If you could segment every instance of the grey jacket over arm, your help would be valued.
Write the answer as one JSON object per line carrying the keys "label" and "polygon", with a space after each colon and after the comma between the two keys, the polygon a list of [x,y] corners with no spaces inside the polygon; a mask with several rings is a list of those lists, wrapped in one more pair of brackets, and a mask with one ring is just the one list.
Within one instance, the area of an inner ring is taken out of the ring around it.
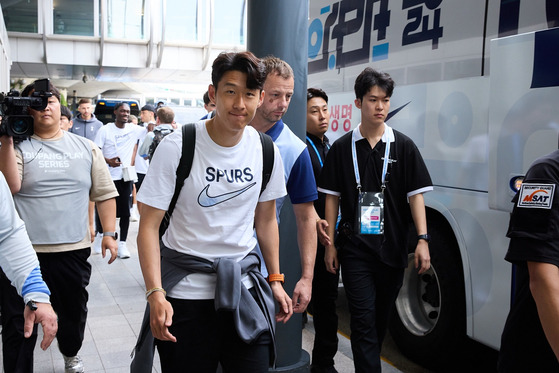
{"label": "grey jacket over arm", "polygon": [[[266,332],[270,332],[273,343],[273,356],[271,360],[275,360],[275,305],[272,291],[260,271],[260,260],[256,252],[251,252],[239,262],[228,258],[219,258],[213,262],[205,259],[181,253],[161,245],[161,258],[162,286],[167,290],[171,289],[185,276],[192,273],[217,273],[217,281],[215,295],[215,309],[233,312],[235,327],[240,338],[246,343],[250,343]],[[137,343],[132,353],[131,373],[148,373],[152,371],[155,343],[150,327],[150,315],[149,304],[147,304]],[[256,294],[256,299],[243,284],[241,278],[243,274],[247,274],[252,280]]]}

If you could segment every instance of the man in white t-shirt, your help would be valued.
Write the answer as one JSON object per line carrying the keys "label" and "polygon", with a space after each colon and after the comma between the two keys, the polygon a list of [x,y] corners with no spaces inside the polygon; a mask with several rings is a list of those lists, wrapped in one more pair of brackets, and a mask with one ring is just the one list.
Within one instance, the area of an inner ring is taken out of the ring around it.
{"label": "man in white t-shirt", "polygon": [[140,113],[140,117],[141,125],[146,128],[147,128],[148,132],[152,132],[156,122],[156,108],[151,104],[145,104],[141,109]]}
{"label": "man in white t-shirt", "polygon": [[[116,199],[117,207],[117,215],[120,219],[119,225],[120,229],[118,255],[122,259],[130,258],[130,253],[126,246],[126,242],[130,220],[130,211],[131,207],[130,196],[132,192],[133,180],[125,180],[123,173],[126,169],[135,166],[135,159],[139,140],[144,138],[146,133],[144,128],[141,132],[136,125],[128,122],[130,111],[130,107],[126,102],[121,102],[116,105],[114,110],[115,118],[115,122],[106,125],[99,129],[94,142],[102,149],[103,155],[108,166],[111,176],[119,195]],[[97,222],[97,232],[102,232],[101,222]]]}
{"label": "man in white t-shirt", "polygon": [[[178,127],[174,119],[175,115],[172,109],[168,106],[160,107],[157,112],[158,113],[155,127],[152,131],[148,133],[140,144],[138,150],[138,154],[146,159],[150,159],[154,150],[151,149],[154,141],[160,142],[162,138],[176,130]],[[156,134],[158,138],[156,140]]]}
{"label": "man in white t-shirt", "polygon": [[[140,188],[146,173],[149,166],[149,162],[147,158],[143,158],[139,150],[143,146],[144,141],[147,136],[141,138],[138,144],[138,149],[136,153],[135,162],[135,167],[137,175],[137,180],[135,183],[134,181],[131,215],[130,221],[135,222],[139,220],[139,212],[137,204],[136,195]],[[136,130],[141,134],[147,134],[149,129],[144,127],[140,124],[132,122],[137,125]]]}
{"label": "man in white t-shirt", "polygon": [[[267,373],[273,351],[275,330],[273,297],[279,304],[279,311],[275,316],[276,321],[287,322],[293,311],[290,299],[282,287],[283,277],[279,270],[279,237],[275,211],[275,200],[286,194],[281,156],[274,144],[274,165],[267,187],[261,192],[263,163],[261,135],[251,127],[247,127],[264,96],[262,89],[264,74],[261,61],[249,52],[237,53],[221,53],[213,63],[209,96],[217,105],[215,118],[195,123],[195,150],[190,174],[186,179],[171,217],[169,226],[159,243],[159,226],[174,194],[175,176],[182,150],[182,131],[176,131],[164,138],[153,157],[138,198],[142,204],[138,243],[139,256],[147,291],[146,295],[149,305],[151,329],[159,354],[163,372],[184,371],[186,365],[193,372],[214,371],[220,362],[225,371]],[[260,262],[254,250],[258,238],[269,273],[269,286],[260,272]],[[133,362],[132,372],[151,371],[151,364]],[[140,335],[135,358],[143,351]],[[175,273],[175,282],[167,280]]]}

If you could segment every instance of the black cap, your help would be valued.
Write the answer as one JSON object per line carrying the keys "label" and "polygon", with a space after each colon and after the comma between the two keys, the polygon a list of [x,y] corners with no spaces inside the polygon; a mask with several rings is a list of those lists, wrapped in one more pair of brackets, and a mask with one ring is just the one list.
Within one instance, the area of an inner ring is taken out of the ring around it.
{"label": "black cap", "polygon": [[148,104],[144,105],[141,109],[141,111],[150,111],[154,113],[156,113],[155,108],[152,104]]}

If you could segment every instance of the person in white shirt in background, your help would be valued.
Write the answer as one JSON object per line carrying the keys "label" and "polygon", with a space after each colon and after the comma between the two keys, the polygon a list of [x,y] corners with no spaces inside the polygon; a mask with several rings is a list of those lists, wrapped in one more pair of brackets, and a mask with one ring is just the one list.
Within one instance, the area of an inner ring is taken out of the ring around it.
{"label": "person in white shirt in background", "polygon": [[[132,207],[130,213],[130,222],[137,222],[139,219],[139,213],[137,205],[136,195],[140,188],[144,177],[147,172],[148,165],[149,165],[148,161],[141,156],[137,151],[135,163],[138,180],[134,183],[133,187],[132,198]],[[143,127],[139,125],[138,118],[134,115],[131,114],[129,117],[129,122],[139,126],[137,131],[143,131]],[[138,144],[138,149],[140,148],[144,140],[142,139]]]}
{"label": "person in white shirt in background", "polygon": [[146,128],[148,132],[151,132],[155,126],[156,120],[156,108],[151,104],[145,104],[141,109],[140,113],[140,117],[141,125]]}
{"label": "person in white shirt in background", "polygon": [[[115,118],[115,122],[106,124],[98,131],[95,142],[101,149],[104,157],[109,169],[113,182],[120,195],[116,198],[117,208],[117,215],[120,219],[119,225],[120,229],[118,255],[122,259],[130,258],[130,253],[126,246],[126,241],[128,234],[130,219],[131,200],[130,196],[132,192],[133,180],[125,180],[125,171],[134,167],[138,143],[145,136],[146,130],[138,131],[136,125],[128,122],[130,111],[130,107],[126,102],[121,102],[116,105],[114,110]],[[100,222],[97,222],[97,233],[103,230]]]}

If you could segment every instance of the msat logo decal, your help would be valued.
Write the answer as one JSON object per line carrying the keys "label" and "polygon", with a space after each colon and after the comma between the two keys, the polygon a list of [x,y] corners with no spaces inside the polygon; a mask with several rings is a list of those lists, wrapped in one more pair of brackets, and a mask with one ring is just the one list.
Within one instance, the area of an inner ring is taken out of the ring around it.
{"label": "msat logo decal", "polygon": [[543,184],[523,183],[521,187],[518,202],[518,207],[527,208],[532,208],[551,209],[552,205],[555,187],[555,184]]}

